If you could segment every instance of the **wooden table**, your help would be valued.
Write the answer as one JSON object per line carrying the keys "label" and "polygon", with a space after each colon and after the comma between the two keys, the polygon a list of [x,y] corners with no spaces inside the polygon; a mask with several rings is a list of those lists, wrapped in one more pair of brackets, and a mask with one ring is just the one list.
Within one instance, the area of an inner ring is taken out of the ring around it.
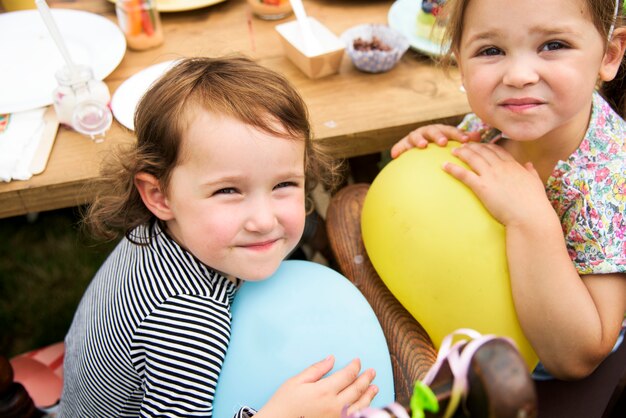
{"label": "wooden table", "polygon": [[[228,0],[212,6],[192,11],[161,14],[165,38],[164,44],[156,49],[139,52],[129,50],[116,70],[105,79],[112,94],[122,82],[145,67],[164,61],[187,56],[213,56],[232,53],[242,53],[283,74],[297,87],[309,107],[315,139],[331,145],[335,157],[344,158],[376,153],[388,149],[394,142],[416,127],[434,122],[455,123],[469,110],[465,95],[460,91],[456,73],[447,76],[428,58],[410,49],[393,71],[381,74],[362,73],[354,68],[348,56],[344,56],[339,73],[320,79],[309,79],[285,57],[274,25],[292,19],[293,15],[275,23],[252,18],[249,26],[249,10],[244,0]],[[134,140],[133,135],[115,121],[104,142],[97,144],[65,127],[60,128],[46,171],[28,180],[0,184],[0,218],[84,204],[94,199],[94,187],[87,187],[98,177],[100,161],[113,147]],[[352,26],[363,23],[385,23],[392,1],[360,0],[305,0],[306,11],[323,23],[337,35]],[[50,7],[80,9],[98,13],[117,23],[113,4],[105,0],[50,0]]]}

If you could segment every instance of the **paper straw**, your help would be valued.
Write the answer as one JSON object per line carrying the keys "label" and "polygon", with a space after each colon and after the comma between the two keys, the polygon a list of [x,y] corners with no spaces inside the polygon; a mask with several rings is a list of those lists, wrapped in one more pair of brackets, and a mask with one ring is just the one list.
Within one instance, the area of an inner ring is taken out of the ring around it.
{"label": "paper straw", "polygon": [[306,51],[313,55],[320,49],[320,45],[318,41],[315,37],[310,26],[310,22],[307,16],[303,5],[301,0],[290,0],[291,5],[300,27],[302,33]]}
{"label": "paper straw", "polygon": [[77,72],[75,65],[72,60],[71,57],[50,10],[45,0],[35,0],[36,5],[45,24],[50,34],[57,46],[70,70],[71,74],[75,75]]}

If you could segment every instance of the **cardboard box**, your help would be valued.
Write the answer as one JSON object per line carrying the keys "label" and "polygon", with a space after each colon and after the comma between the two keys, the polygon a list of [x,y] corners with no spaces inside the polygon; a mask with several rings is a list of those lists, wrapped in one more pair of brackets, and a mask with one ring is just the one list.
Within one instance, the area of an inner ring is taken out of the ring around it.
{"label": "cardboard box", "polygon": [[275,28],[278,32],[286,54],[288,58],[310,78],[318,78],[333,74],[338,72],[345,49],[345,45],[341,39],[335,35],[327,28],[314,18],[308,17],[311,29],[317,45],[308,45],[297,20],[278,25]]}

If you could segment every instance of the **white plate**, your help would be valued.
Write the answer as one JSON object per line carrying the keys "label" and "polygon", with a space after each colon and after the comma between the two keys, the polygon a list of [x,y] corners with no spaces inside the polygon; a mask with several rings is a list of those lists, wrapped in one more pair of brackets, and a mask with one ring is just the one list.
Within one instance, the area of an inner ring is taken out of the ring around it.
{"label": "white plate", "polygon": [[[157,0],[157,9],[161,12],[174,12],[192,10],[209,6],[226,1],[224,0]],[[113,3],[116,3],[116,0],[108,0]]]}
{"label": "white plate", "polygon": [[163,74],[178,61],[175,60],[171,61],[167,61],[145,68],[124,81],[117,89],[113,95],[111,102],[111,106],[114,116],[118,122],[130,130],[134,130],[134,116],[135,110],[141,98],[151,85]]}
{"label": "white plate", "polygon": [[388,20],[389,26],[399,31],[405,35],[409,41],[411,47],[418,51],[431,56],[440,56],[446,53],[446,49],[442,49],[441,45],[424,38],[418,37],[416,33],[417,29],[417,15],[421,8],[422,0],[399,0],[393,3],[388,13]]}
{"label": "white plate", "polygon": [[[0,60],[0,113],[11,113],[45,106],[52,103],[52,94],[57,85],[54,73],[66,64],[50,35],[37,9],[0,14],[0,49],[2,56]],[[116,24],[101,16],[83,11],[51,9],[52,14],[74,63],[88,65],[93,69],[95,78],[102,80],[118,66],[126,51],[126,43],[123,34]]]}

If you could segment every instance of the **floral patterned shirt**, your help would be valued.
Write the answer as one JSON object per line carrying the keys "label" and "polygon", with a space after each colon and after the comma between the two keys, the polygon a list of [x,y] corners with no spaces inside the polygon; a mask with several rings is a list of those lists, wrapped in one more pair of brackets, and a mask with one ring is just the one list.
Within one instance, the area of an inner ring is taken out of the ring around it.
{"label": "floral patterned shirt", "polygon": [[[605,100],[596,92],[593,97],[592,111],[589,126],[582,142],[566,161],[558,161],[546,185],[546,193],[560,219],[569,254],[579,274],[593,274],[622,273],[626,271],[626,122],[612,110]],[[467,131],[487,131],[491,128],[484,123],[474,114],[468,114],[458,127]]]}

